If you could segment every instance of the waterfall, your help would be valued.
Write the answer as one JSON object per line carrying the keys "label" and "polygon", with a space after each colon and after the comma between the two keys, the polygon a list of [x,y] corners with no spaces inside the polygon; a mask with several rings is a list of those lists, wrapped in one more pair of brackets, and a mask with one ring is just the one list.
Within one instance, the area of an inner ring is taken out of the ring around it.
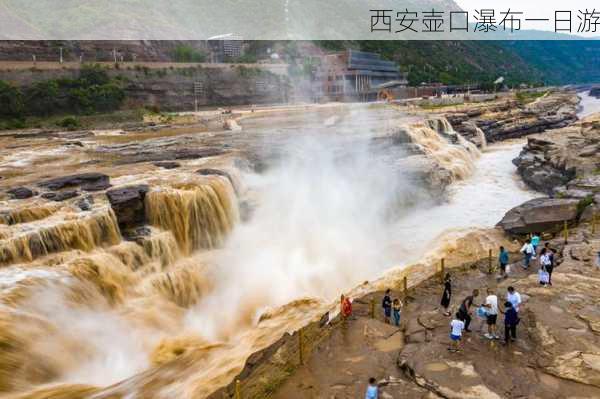
{"label": "waterfall", "polygon": [[6,213],[0,214],[0,223],[10,225],[32,222],[46,218],[53,214],[60,209],[61,206],[57,204],[46,204],[48,205],[34,206],[29,206],[10,210]]}
{"label": "waterfall", "polygon": [[142,245],[147,255],[153,259],[159,259],[163,268],[171,265],[181,257],[180,251],[177,243],[172,233],[168,231],[159,231],[154,233],[148,238],[143,240]]}
{"label": "waterfall", "polygon": [[479,127],[475,127],[475,133],[477,138],[479,142],[480,147],[482,150],[486,148],[487,148],[487,140],[485,134]]}
{"label": "waterfall", "polygon": [[53,253],[77,249],[88,252],[102,245],[113,245],[118,243],[121,238],[120,233],[115,215],[111,209],[105,207],[85,215],[71,219],[64,217],[54,220],[49,220],[34,226],[26,226],[26,229],[20,229],[16,224],[10,235],[0,242],[0,266],[21,261],[31,261],[39,257]]}
{"label": "waterfall", "polygon": [[438,165],[442,169],[450,172],[453,180],[461,180],[467,178],[473,173],[475,160],[480,156],[480,152],[475,145],[467,140],[454,130],[448,121],[444,118],[437,118],[433,119],[429,119],[423,124],[419,124],[413,125],[403,131],[409,138],[412,143],[417,144],[420,149],[427,157]]}
{"label": "waterfall", "polygon": [[142,290],[145,295],[158,295],[182,307],[188,307],[195,304],[210,288],[210,284],[202,268],[195,265],[191,267],[178,267],[171,271],[152,275],[145,280],[142,285]]}
{"label": "waterfall", "polygon": [[228,179],[219,176],[210,178],[206,184],[186,184],[154,190],[146,195],[146,210],[149,221],[152,225],[171,232],[174,236],[182,252],[186,255],[200,248],[216,248],[222,244],[226,235],[230,232],[238,218],[238,212],[237,203],[233,189]]}

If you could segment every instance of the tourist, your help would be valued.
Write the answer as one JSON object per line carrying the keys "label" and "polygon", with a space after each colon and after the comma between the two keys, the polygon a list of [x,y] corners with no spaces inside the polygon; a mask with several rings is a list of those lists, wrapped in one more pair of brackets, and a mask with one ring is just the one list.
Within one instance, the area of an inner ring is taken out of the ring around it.
{"label": "tourist", "polygon": [[533,254],[532,259],[536,259],[537,253],[537,249],[539,245],[540,241],[540,237],[541,233],[537,233],[536,231],[531,238],[531,244],[533,248]]}
{"label": "tourist", "polygon": [[505,304],[504,319],[505,323],[504,344],[508,345],[510,341],[516,341],[516,329],[519,322],[518,312],[514,308],[511,302],[507,301]]}
{"label": "tourist", "polygon": [[393,311],[394,322],[395,326],[399,326],[400,324],[401,309],[402,305],[401,301],[397,298],[396,297],[393,301],[392,309]]}
{"label": "tourist", "polygon": [[370,379],[369,377],[369,384],[366,391],[365,398],[366,399],[378,399],[378,393],[379,389],[375,378],[371,377]]}
{"label": "tourist", "polygon": [[552,283],[552,282],[551,278],[555,263],[556,253],[556,249],[550,247],[548,242],[546,242],[544,247],[547,251],[547,253],[549,257],[549,263],[547,267],[546,266],[546,270],[548,273],[548,283],[551,287]]}
{"label": "tourist", "polygon": [[507,289],[507,291],[506,300],[511,303],[514,310],[518,313],[519,311],[520,306],[522,302],[521,295],[516,291],[514,287],[510,286]]}
{"label": "tourist", "polygon": [[453,352],[458,352],[460,349],[460,343],[462,336],[462,332],[465,327],[465,321],[461,320],[458,313],[455,314],[456,318],[452,320],[450,324],[451,328],[450,336],[451,342],[451,346],[447,349]]}
{"label": "tourist", "polygon": [[345,319],[351,316],[352,312],[352,305],[350,299],[342,294],[341,297],[341,313],[343,318]]}
{"label": "tourist", "polygon": [[457,314],[457,318],[461,320],[465,323],[464,325],[464,329],[467,333],[472,331],[468,328],[471,322],[471,308],[473,305],[474,299],[479,295],[479,291],[477,289],[473,290],[472,295],[467,296],[461,303],[459,310]]}
{"label": "tourist", "polygon": [[502,245],[501,247],[500,245],[499,254],[499,261],[501,273],[501,277],[507,278],[507,267],[509,260],[509,254]]}
{"label": "tourist", "polygon": [[498,311],[498,298],[494,293],[492,289],[488,288],[487,291],[488,296],[486,298],[484,306],[486,307],[487,318],[488,332],[484,336],[489,339],[497,339],[499,338],[496,332],[496,327]]}
{"label": "tourist", "polygon": [[527,239],[526,242],[521,249],[520,252],[524,254],[524,262],[523,267],[524,269],[528,269],[530,264],[530,262],[535,252],[533,247],[531,243],[531,240]]}
{"label": "tourist", "polygon": [[546,286],[549,282],[549,274],[548,269],[551,268],[551,261],[549,252],[546,248],[542,248],[539,261],[540,266],[539,273],[539,281],[541,285]]}
{"label": "tourist", "polygon": [[382,303],[382,307],[384,311],[384,319],[385,323],[390,324],[391,313],[392,305],[392,301],[390,295],[390,289],[387,289],[383,298]]}
{"label": "tourist", "polygon": [[444,280],[444,289],[441,300],[441,305],[444,310],[444,315],[446,316],[450,316],[451,314],[449,310],[449,308],[451,297],[451,277],[450,273],[446,273]]}

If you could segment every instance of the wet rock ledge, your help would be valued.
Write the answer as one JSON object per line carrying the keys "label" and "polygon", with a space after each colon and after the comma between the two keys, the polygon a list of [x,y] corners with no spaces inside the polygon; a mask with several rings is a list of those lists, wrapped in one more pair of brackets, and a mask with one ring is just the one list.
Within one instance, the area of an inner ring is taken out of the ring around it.
{"label": "wet rock ledge", "polygon": [[469,139],[476,143],[477,139],[474,133],[477,127],[483,131],[488,142],[492,142],[521,137],[528,135],[543,132],[550,129],[566,127],[577,120],[576,112],[579,100],[575,92],[568,92],[556,90],[548,93],[532,102],[524,104],[517,99],[511,98],[480,104],[472,105],[445,114],[445,116],[455,129]]}

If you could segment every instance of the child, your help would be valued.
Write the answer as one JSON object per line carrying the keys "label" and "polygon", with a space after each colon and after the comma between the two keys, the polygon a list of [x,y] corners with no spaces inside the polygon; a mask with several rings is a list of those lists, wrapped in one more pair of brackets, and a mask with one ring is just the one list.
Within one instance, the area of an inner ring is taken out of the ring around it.
{"label": "child", "polygon": [[369,380],[369,384],[366,391],[365,398],[366,399],[378,399],[378,387],[376,383],[376,379],[372,377]]}
{"label": "child", "polygon": [[393,301],[393,313],[395,327],[400,325],[400,312],[402,305],[401,301],[397,298],[396,297]]}
{"label": "child", "polygon": [[382,307],[384,311],[384,319],[385,323],[390,324],[392,301],[390,295],[390,289],[385,290],[385,295],[382,301]]}
{"label": "child", "polygon": [[465,324],[462,320],[459,319],[459,315],[458,312],[455,316],[456,318],[450,323],[451,329],[450,335],[451,341],[451,348],[447,348],[452,352],[458,352],[460,349],[460,343],[462,335],[462,332],[464,328]]}

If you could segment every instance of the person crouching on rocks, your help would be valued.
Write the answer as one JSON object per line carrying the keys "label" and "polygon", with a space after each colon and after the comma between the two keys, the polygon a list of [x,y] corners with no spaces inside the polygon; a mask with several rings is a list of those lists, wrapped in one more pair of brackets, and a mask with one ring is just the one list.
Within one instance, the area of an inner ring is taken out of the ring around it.
{"label": "person crouching on rocks", "polygon": [[464,329],[467,333],[472,331],[468,328],[471,322],[471,308],[474,304],[474,299],[479,295],[479,291],[476,289],[472,291],[472,295],[467,296],[461,303],[459,310],[457,314],[457,318],[465,323],[464,325]]}
{"label": "person crouching on rocks", "polygon": [[384,319],[385,323],[390,324],[391,313],[392,307],[392,300],[390,296],[390,289],[387,289],[383,298],[382,303],[382,307],[384,311]]}
{"label": "person crouching on rocks", "polygon": [[465,327],[465,321],[460,320],[458,311],[453,319],[450,324],[451,330],[450,334],[451,346],[447,349],[453,352],[458,352],[460,349],[460,344],[462,337],[462,332]]}

